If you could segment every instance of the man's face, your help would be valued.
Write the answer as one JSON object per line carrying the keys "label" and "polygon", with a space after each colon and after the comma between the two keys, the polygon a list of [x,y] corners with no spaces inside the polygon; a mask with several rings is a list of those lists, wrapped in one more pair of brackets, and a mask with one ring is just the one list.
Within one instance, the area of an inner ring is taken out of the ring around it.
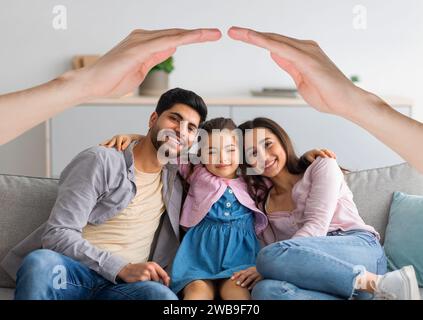
{"label": "man's face", "polygon": [[197,134],[199,123],[200,125],[201,118],[198,112],[189,106],[184,104],[175,104],[173,107],[165,111],[159,116],[155,113],[151,116],[149,125],[150,127],[150,134],[152,143],[157,151],[162,145],[166,144],[166,148],[171,155],[179,155],[182,149],[191,147]]}

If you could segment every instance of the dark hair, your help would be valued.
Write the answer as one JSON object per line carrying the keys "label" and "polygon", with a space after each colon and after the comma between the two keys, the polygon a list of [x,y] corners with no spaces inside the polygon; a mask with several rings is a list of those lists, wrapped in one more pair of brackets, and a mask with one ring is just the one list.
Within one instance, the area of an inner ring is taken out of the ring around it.
{"label": "dark hair", "polygon": [[157,104],[155,111],[159,116],[165,111],[171,108],[178,103],[187,105],[197,111],[201,119],[200,123],[204,122],[207,117],[207,107],[203,99],[198,95],[192,91],[187,90],[179,88],[174,88],[162,94]]}
{"label": "dark hair", "polygon": [[211,133],[213,129],[218,130],[225,130],[223,129],[233,130],[237,129],[237,126],[232,119],[228,118],[218,117],[219,118],[214,118],[203,123],[200,128],[204,130],[209,133]]}
{"label": "dark hair", "polygon": [[[199,128],[210,134],[214,130],[223,130],[225,129],[230,130],[234,130],[238,129],[237,125],[235,124],[233,120],[229,118],[219,117],[218,118],[214,118],[203,123]],[[203,137],[200,134],[197,138],[198,139]],[[198,156],[200,156],[200,151],[202,150],[199,150]]]}
{"label": "dark hair", "polygon": [[[286,167],[289,173],[298,175],[299,174],[303,174],[310,164],[304,157],[299,158],[296,154],[291,140],[285,130],[274,121],[267,118],[260,117],[253,120],[242,123],[239,127],[242,131],[244,138],[247,129],[261,128],[265,128],[271,131],[279,140],[286,154]],[[266,178],[259,175],[247,175],[246,173],[248,165],[244,160],[240,167],[244,178],[247,183],[250,195],[254,200],[257,206],[265,200],[268,190],[264,180]],[[245,149],[243,158],[245,159]]]}

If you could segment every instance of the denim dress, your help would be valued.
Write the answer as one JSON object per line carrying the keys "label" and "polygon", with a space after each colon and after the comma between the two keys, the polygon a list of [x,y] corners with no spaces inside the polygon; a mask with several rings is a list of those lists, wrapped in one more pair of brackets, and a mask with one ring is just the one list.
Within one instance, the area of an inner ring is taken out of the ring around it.
{"label": "denim dress", "polygon": [[230,278],[236,272],[255,265],[257,253],[260,249],[260,244],[256,236],[254,226],[254,213],[239,202],[230,188],[228,187],[220,199],[215,203],[202,221],[188,231],[184,237],[174,260],[171,275],[171,289],[176,293],[183,289],[186,285],[195,280],[209,280]]}

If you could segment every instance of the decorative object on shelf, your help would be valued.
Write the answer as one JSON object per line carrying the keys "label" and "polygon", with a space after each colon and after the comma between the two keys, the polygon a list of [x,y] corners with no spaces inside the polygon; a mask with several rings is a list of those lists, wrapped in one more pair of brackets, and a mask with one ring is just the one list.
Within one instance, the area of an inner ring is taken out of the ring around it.
{"label": "decorative object on shelf", "polygon": [[274,87],[265,87],[260,90],[261,91],[255,90],[251,90],[251,93],[253,96],[272,97],[295,98],[299,97],[298,96],[298,92],[296,88],[292,88]]}
{"label": "decorative object on shelf", "polygon": [[157,65],[151,69],[144,80],[139,87],[139,95],[144,96],[159,96],[163,93],[168,90],[169,84],[169,75],[174,69],[173,61],[173,57],[169,57],[168,59]]}

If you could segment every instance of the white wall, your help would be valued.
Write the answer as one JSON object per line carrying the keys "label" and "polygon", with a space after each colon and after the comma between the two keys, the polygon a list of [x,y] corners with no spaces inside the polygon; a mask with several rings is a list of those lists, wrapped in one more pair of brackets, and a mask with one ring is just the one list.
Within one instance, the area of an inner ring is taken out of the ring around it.
{"label": "white wall", "polygon": [[[36,1],[18,0],[0,0],[0,93],[21,89],[49,80],[69,68],[71,57],[76,54],[104,53],[134,28],[157,29],[175,27],[217,27],[225,31],[233,24],[286,34],[290,36],[317,40],[333,60],[347,75],[358,74],[363,80],[363,86],[379,94],[396,94],[408,97],[416,101],[415,116],[423,120],[423,90],[421,90],[423,65],[421,58],[423,54],[423,4],[421,0],[361,0],[321,0],[317,1],[295,0],[268,0],[264,1],[228,0],[203,1],[193,0],[164,1],[120,0],[40,0]],[[278,69],[263,50],[232,41],[225,35],[221,42],[180,48],[175,55],[175,70],[171,75],[171,86],[180,86],[197,91],[200,95],[233,94],[246,94],[250,89],[265,86],[292,85],[291,79]],[[42,174],[35,167],[44,168],[38,165],[28,170],[9,161],[19,155],[18,150],[29,148],[28,141],[17,141],[0,148],[0,172]],[[59,31],[52,28],[53,6],[65,5],[68,11],[68,29]],[[354,30],[353,25],[353,7],[359,4],[365,5],[368,12],[368,25],[366,30]],[[44,149],[38,154],[34,154],[27,164],[44,161]],[[35,132],[27,135],[38,137]]]}

